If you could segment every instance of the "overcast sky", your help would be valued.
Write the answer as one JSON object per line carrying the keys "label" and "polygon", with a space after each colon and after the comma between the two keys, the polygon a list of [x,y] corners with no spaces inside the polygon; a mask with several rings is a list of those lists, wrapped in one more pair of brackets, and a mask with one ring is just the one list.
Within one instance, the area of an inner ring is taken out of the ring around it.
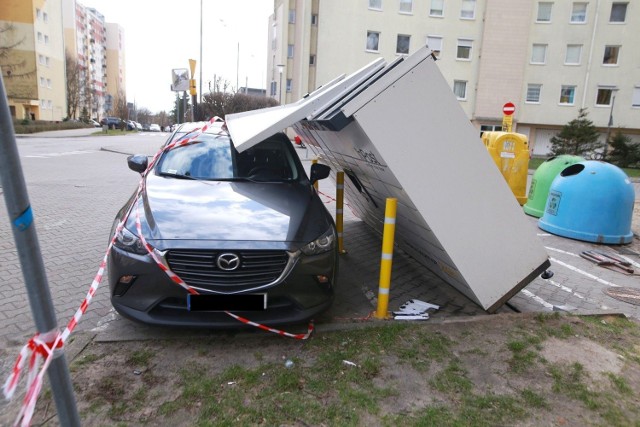
{"label": "overcast sky", "polygon": [[[135,101],[138,107],[144,107],[154,112],[172,110],[176,94],[170,90],[172,69],[189,68],[189,59],[196,59],[196,88],[200,91],[200,6],[202,1],[203,14],[202,47],[202,91],[207,93],[208,83],[214,79],[214,75],[221,76],[236,88],[236,81],[242,88],[247,81],[250,88],[265,88],[268,28],[268,18],[273,12],[273,0],[185,0],[171,1],[145,0],[77,0],[85,6],[94,8],[104,15],[106,22],[118,23],[125,30],[127,97],[129,102]],[[239,67],[235,66],[239,57]]]}

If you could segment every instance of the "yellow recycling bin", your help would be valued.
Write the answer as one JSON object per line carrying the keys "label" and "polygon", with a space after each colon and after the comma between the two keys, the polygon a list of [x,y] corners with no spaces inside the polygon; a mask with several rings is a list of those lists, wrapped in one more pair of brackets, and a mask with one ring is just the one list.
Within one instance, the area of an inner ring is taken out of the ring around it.
{"label": "yellow recycling bin", "polygon": [[510,132],[484,132],[482,136],[482,140],[490,155],[499,169],[521,206],[527,202],[526,189],[527,185],[528,165],[530,156],[527,136],[522,134]]}

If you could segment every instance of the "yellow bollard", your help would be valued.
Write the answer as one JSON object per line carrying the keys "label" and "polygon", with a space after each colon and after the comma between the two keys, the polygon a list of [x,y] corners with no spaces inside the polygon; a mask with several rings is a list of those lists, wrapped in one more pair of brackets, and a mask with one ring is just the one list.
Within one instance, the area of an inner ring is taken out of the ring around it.
{"label": "yellow bollard", "polygon": [[[317,158],[316,158],[312,160],[312,165],[315,164],[319,163],[318,162]],[[312,185],[314,186],[317,191],[318,189],[318,181],[317,181]]]}
{"label": "yellow bollard", "polygon": [[378,299],[377,311],[375,317],[379,319],[384,319],[388,318],[388,311],[389,293],[391,278],[392,265],[394,242],[395,229],[397,205],[397,198],[387,198],[386,201],[383,237],[380,273]]}
{"label": "yellow bollard", "polygon": [[343,216],[344,198],[344,172],[342,171],[337,172],[336,185],[336,226],[338,238],[338,253],[343,254],[347,252],[344,250],[343,237],[343,224],[344,220]]}

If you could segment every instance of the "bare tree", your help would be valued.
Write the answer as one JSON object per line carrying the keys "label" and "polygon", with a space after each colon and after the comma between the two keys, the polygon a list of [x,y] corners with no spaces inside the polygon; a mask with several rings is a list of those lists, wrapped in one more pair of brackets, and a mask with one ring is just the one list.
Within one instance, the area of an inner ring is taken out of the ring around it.
{"label": "bare tree", "polygon": [[67,118],[75,118],[80,105],[81,95],[81,80],[82,68],[73,56],[68,52],[65,53],[66,70],[67,100]]}
{"label": "bare tree", "polygon": [[37,98],[37,87],[31,81],[34,77],[36,73],[35,57],[31,61],[21,55],[17,49],[24,41],[25,37],[19,38],[16,37],[16,29],[12,23],[4,23],[0,25],[0,66],[5,84],[8,98],[34,99]]}
{"label": "bare tree", "polygon": [[129,118],[128,116],[129,112],[127,104],[125,95],[121,92],[113,99],[113,108],[112,106],[113,115],[120,118],[124,120],[128,120]]}

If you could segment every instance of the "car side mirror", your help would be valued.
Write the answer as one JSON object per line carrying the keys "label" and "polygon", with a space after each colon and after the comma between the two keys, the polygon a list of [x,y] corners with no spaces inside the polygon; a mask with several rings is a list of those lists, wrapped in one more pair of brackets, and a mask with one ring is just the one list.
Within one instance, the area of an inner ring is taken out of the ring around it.
{"label": "car side mirror", "polygon": [[317,181],[328,177],[330,173],[331,169],[329,166],[322,164],[316,163],[312,164],[310,174],[310,180],[312,185]]}
{"label": "car side mirror", "polygon": [[127,161],[128,167],[132,170],[142,174],[147,169],[148,165],[148,157],[145,155],[133,155],[127,157]]}

